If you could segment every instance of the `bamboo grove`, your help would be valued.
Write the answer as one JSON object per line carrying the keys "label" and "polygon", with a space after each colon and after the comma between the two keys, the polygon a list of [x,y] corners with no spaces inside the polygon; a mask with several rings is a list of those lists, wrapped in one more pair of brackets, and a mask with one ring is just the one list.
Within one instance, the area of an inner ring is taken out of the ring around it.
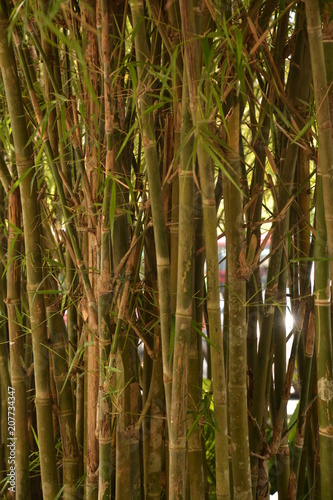
{"label": "bamboo grove", "polygon": [[[303,498],[328,500],[333,498],[333,354],[332,350],[333,166],[332,118],[333,114],[333,2],[314,0],[113,0],[0,0],[0,417],[0,498],[56,500],[61,499],[268,499],[275,491],[280,500]],[[300,400],[291,415],[287,406],[293,391]]]}

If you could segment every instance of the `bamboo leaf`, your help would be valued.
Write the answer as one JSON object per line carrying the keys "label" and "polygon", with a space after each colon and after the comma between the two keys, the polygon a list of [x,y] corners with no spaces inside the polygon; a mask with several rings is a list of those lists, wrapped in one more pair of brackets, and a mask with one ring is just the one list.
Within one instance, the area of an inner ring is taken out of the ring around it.
{"label": "bamboo leaf", "polygon": [[95,344],[91,341],[88,341],[84,343],[84,344],[81,348],[77,350],[69,366],[63,385],[61,389],[61,393],[63,391],[67,383],[67,381],[75,365],[77,365],[82,357],[84,353],[85,349],[86,349],[90,346],[92,346]]}
{"label": "bamboo leaf", "polygon": [[297,143],[299,139],[303,137],[309,128],[313,127],[312,126],[315,122],[315,116],[313,115],[307,122],[306,124],[296,136],[293,140],[292,143],[292,144]]}
{"label": "bamboo leaf", "polygon": [[24,173],[15,181],[13,185],[8,192],[7,195],[8,196],[14,192],[17,187],[19,187],[20,183],[23,182],[26,177],[30,175],[34,168],[34,166],[32,166],[24,171]]}

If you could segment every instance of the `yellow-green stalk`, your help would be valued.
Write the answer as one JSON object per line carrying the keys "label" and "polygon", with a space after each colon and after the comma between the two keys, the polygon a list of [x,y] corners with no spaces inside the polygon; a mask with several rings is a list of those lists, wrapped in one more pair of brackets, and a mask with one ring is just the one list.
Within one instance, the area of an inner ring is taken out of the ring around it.
{"label": "yellow-green stalk", "polygon": [[200,82],[201,52],[197,37],[194,13],[194,6],[192,1],[188,2],[181,0],[180,5],[181,21],[184,44],[189,93],[191,117],[196,134],[197,156],[199,167],[204,223],[207,270],[207,305],[209,324],[210,338],[214,347],[211,349],[214,407],[215,420],[217,425],[215,436],[216,472],[216,494],[218,499],[230,499],[229,476],[229,463],[227,423],[227,403],[224,361],[221,327],[219,273],[216,222],[216,206],[214,188],[214,169],[204,143],[204,138],[200,133],[200,120],[205,117],[204,106],[204,99],[199,99],[198,84]]}
{"label": "yellow-green stalk", "polygon": [[188,139],[189,133],[192,127],[188,95],[186,84],[187,79],[185,74],[183,78],[184,84],[182,104],[181,142],[179,181],[179,229],[178,252],[177,293],[174,342],[172,395],[169,434],[170,469],[169,486],[169,497],[173,499],[185,499],[186,473],[186,445],[187,423],[187,403],[189,359],[189,350],[192,325],[192,304],[193,300],[194,220],[193,141]]}
{"label": "yellow-green stalk", "polygon": [[34,357],[34,366],[36,393],[37,427],[38,434],[43,494],[45,500],[54,500],[58,492],[56,465],[54,447],[52,413],[52,405],[50,389],[49,362],[47,344],[47,336],[44,297],[39,292],[40,284],[43,280],[40,235],[40,220],[37,197],[36,181],[34,175],[34,165],[31,145],[27,146],[29,138],[27,129],[20,85],[12,46],[8,40],[8,18],[5,2],[1,1],[0,6],[0,21],[2,28],[0,32],[0,44],[2,48],[0,55],[0,64],[12,128],[18,174],[20,181],[20,187],[26,257],[27,277],[27,288],[28,292]]}

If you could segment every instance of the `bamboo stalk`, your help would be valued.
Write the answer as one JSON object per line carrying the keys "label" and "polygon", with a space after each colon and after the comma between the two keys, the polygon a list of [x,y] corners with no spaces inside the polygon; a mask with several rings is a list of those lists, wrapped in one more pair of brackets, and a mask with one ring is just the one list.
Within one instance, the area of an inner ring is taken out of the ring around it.
{"label": "bamboo stalk", "polygon": [[[318,140],[320,155],[320,160],[318,166],[319,171],[322,176],[323,191],[327,232],[328,256],[333,258],[333,201],[331,196],[333,189],[333,158],[332,127],[330,114],[328,93],[325,61],[322,37],[322,26],[319,3],[319,0],[305,0],[307,27],[309,42],[313,81],[315,96],[316,116],[318,127]],[[333,261],[331,261],[330,267],[331,275],[333,275]]]}
{"label": "bamboo stalk", "polygon": [[12,181],[12,177],[7,166],[2,153],[0,151],[0,180],[6,192],[9,190],[10,185]]}
{"label": "bamboo stalk", "polygon": [[[142,421],[144,465],[144,492],[148,499],[160,498],[162,482],[164,448],[167,444],[167,437],[164,432],[165,426],[165,411],[162,358],[161,347],[160,326],[156,325],[151,333],[153,337],[147,332],[147,338],[145,342],[143,378],[144,382],[143,409],[135,427],[139,428]],[[143,308],[146,313],[143,319],[146,325],[153,323],[158,315],[158,308],[155,304],[154,298],[154,294],[157,289],[157,282],[155,258],[155,249],[151,231],[145,239],[145,269],[147,292],[146,299],[147,303]]]}
{"label": "bamboo stalk", "polygon": [[[279,410],[282,398],[286,397],[286,405],[289,399],[289,392],[286,396],[284,393],[284,386],[286,378],[286,326],[285,321],[287,309],[286,304],[287,269],[286,262],[287,260],[284,252],[281,264],[281,272],[278,284],[278,297],[279,307],[275,309],[273,332],[274,354],[274,372],[275,394],[275,407]],[[289,465],[290,461],[288,441],[286,437],[281,441],[275,456],[276,467],[279,472],[277,479],[278,489],[278,493],[281,498],[286,498],[289,480]],[[285,433],[287,429],[287,407],[285,406],[283,412],[279,415],[281,419],[281,427]],[[289,383],[291,384],[293,373],[291,370]],[[272,417],[273,425],[276,424]]]}
{"label": "bamboo stalk", "polygon": [[[5,280],[1,280],[0,287],[0,367],[0,387],[1,391],[0,422],[0,476],[1,480],[5,480],[7,473],[9,448],[7,447],[8,441],[8,389],[11,385],[9,369],[9,356],[7,344],[8,333],[7,325],[4,320],[7,316],[6,305],[5,307],[6,293],[6,286]],[[4,266],[0,261],[0,272],[2,277],[4,274]],[[0,185],[0,187],[0,193],[4,191]]]}
{"label": "bamboo stalk", "polygon": [[65,340],[67,336],[66,328],[63,317],[60,311],[60,303],[54,302],[47,307],[47,316],[52,353],[57,396],[59,424],[61,436],[63,455],[63,498],[69,500],[77,498],[76,486],[79,481],[79,460],[75,424],[75,414],[72,397],[72,391],[70,379],[67,376],[68,368],[66,348],[66,344]]}
{"label": "bamboo stalk", "polygon": [[[7,300],[10,360],[11,372],[11,385],[14,390],[15,412],[16,421],[27,422],[27,391],[26,376],[22,364],[22,360],[24,356],[24,346],[25,336],[22,322],[21,307],[21,264],[20,260],[21,250],[21,222],[20,199],[19,190],[17,189],[9,195],[8,204],[8,258],[7,281]],[[30,498],[29,453],[28,425],[15,425],[15,438],[19,444],[15,459],[16,489],[16,495],[20,498]]]}
{"label": "bamboo stalk", "polygon": [[[178,13],[179,11],[179,1],[177,0],[166,7],[171,28],[171,45],[173,52],[178,51],[177,58],[175,64],[176,68],[172,73],[173,118],[174,136],[174,161],[173,170],[178,173],[180,158],[179,154],[181,141],[180,137],[181,133],[181,104],[182,86],[183,62],[179,48],[180,44],[179,21]],[[178,251],[179,228],[178,224],[179,220],[179,181],[177,175],[172,182],[172,205],[170,235],[170,254],[171,276],[171,288],[172,314],[175,314],[176,307],[177,287]],[[160,19],[157,15],[157,9],[155,6],[155,16],[153,11],[153,17]],[[154,5],[158,2],[153,1]]]}
{"label": "bamboo stalk", "polygon": [[[163,407],[161,407],[161,402],[164,398],[163,376],[163,372],[160,342],[160,333],[155,331],[153,368],[152,369],[149,392],[147,400],[150,405],[149,426],[149,430],[147,452],[147,463],[146,472],[147,476],[146,487],[146,495],[148,500],[152,500],[155,498],[160,498],[161,492],[163,445],[163,437],[165,413]],[[139,420],[136,424],[138,428]]]}
{"label": "bamboo stalk", "polygon": [[321,499],[331,499],[333,488],[333,475],[331,474],[333,457],[333,391],[330,389],[333,387],[332,366],[332,345],[331,314],[330,309],[331,305],[329,281],[329,263],[327,259],[326,220],[326,208],[324,204],[322,186],[323,180],[319,172],[317,174],[317,207],[316,212],[315,287],[316,345],[317,371],[318,406],[319,436],[320,466],[321,490]]}
{"label": "bamboo stalk", "polygon": [[229,177],[225,179],[225,193],[224,198],[226,229],[229,298],[228,302],[229,310],[229,368],[228,391],[230,434],[232,444],[231,449],[233,488],[234,498],[251,498],[251,484],[247,405],[247,366],[246,311],[244,305],[246,301],[246,288],[245,284],[246,276],[243,225],[242,211],[243,207],[243,195],[240,188],[241,184],[240,180],[242,175],[239,152],[239,130],[240,126],[239,105],[236,101],[228,123],[229,149],[227,157]]}
{"label": "bamboo stalk", "polygon": [[98,316],[99,346],[99,399],[98,403],[99,411],[99,499],[106,499],[111,497],[111,445],[112,441],[111,424],[111,400],[106,388],[105,382],[107,377],[106,368],[109,356],[111,343],[111,325],[109,312],[111,304],[111,274],[110,214],[111,181],[108,177],[112,172],[113,163],[112,142],[112,127],[111,110],[110,81],[109,26],[109,15],[107,3],[103,0],[101,4],[101,44],[103,61],[104,79],[105,128],[107,149],[106,158],[106,184],[104,190],[102,213],[101,248],[101,272],[98,284]]}
{"label": "bamboo stalk", "polygon": [[[63,188],[62,180],[55,161],[54,156],[47,134],[44,133],[43,138],[47,154],[49,158],[54,180],[58,191],[64,216],[66,227],[67,228],[71,245],[78,269],[85,287],[88,300],[89,318],[94,331],[97,331],[97,325],[98,321],[97,314],[97,308],[93,292],[87,270],[87,266],[85,262],[79,245],[78,240],[74,226],[68,211],[67,202]],[[37,121],[40,125],[43,119],[28,71],[25,62],[25,60],[19,45],[19,41],[17,40],[18,51],[21,56],[21,61],[25,75],[32,102],[36,115]],[[77,427],[78,443],[83,445],[82,426],[83,421],[81,411],[83,411],[82,400],[79,396],[77,399],[78,407]],[[83,395],[82,385],[83,385],[83,378],[79,378],[79,384],[78,395]],[[94,486],[96,478],[94,474],[91,475],[93,484],[91,490],[96,493]],[[78,151],[79,147],[75,141],[77,156],[79,156],[79,163],[81,163],[81,157]],[[95,413],[93,408],[90,404],[89,411]],[[93,379],[96,385],[96,375]]]}
{"label": "bamboo stalk", "polygon": [[[137,246],[130,255],[126,264],[125,281],[124,287],[119,306],[117,322],[114,335],[111,346],[109,365],[110,369],[114,368],[115,362],[117,368],[116,379],[116,383],[114,383],[115,374],[111,374],[111,386],[116,393],[117,397],[114,404],[114,418],[117,417],[117,437],[116,460],[116,498],[122,500],[123,496],[134,500],[140,496],[140,487],[138,483],[138,473],[140,475],[139,446],[138,448],[139,433],[139,429],[134,423],[137,419],[138,410],[137,406],[138,400],[138,394],[135,393],[138,386],[132,378],[129,355],[131,351],[128,348],[128,332],[124,328],[124,321],[127,316],[126,310],[127,306],[131,312],[130,285],[133,271],[139,259],[140,246]],[[139,220],[134,237],[135,240],[142,226]],[[123,473],[125,468],[127,475]],[[119,413],[115,415],[116,410]]]}
{"label": "bamboo stalk", "polygon": [[[141,491],[140,479],[139,430],[135,427],[141,405],[141,397],[138,390],[136,363],[131,362],[138,357],[133,343],[130,339],[131,335],[131,327],[126,327],[126,318],[132,314],[132,295],[130,282],[135,288],[135,280],[133,276],[137,269],[139,244],[132,251],[127,261],[125,273],[118,278],[119,286],[125,278],[125,284],[119,300],[118,320],[116,326],[114,341],[119,337],[119,344],[113,343],[111,349],[112,355],[116,354],[116,362],[118,371],[116,391],[120,396],[116,405],[113,410],[117,420],[116,467],[116,498],[121,498],[125,491],[130,490],[131,499],[137,498]],[[112,250],[113,270],[117,269],[127,253],[128,249],[130,231],[126,212],[129,208],[129,190],[125,187],[131,177],[131,165],[128,147],[118,156],[116,153],[125,137],[125,104],[122,90],[124,77],[122,69],[114,84],[115,89],[111,84],[109,91],[109,97],[112,119],[111,139],[113,159],[112,166],[112,189],[115,193],[115,200],[114,217],[111,223],[113,233]],[[125,48],[120,38],[112,52],[116,67],[118,69]],[[127,4],[125,7],[114,12],[115,21],[124,28],[126,16]],[[140,209],[133,242],[138,237],[142,222]],[[122,464],[126,462],[130,472],[129,478],[122,473]],[[113,26],[112,38],[116,39],[119,35],[115,22]],[[130,314],[124,314],[127,306]]]}
{"label": "bamboo stalk", "polygon": [[170,277],[170,262],[164,210],[159,172],[157,168],[158,162],[152,108],[152,99],[148,92],[149,86],[147,61],[149,61],[149,51],[146,38],[143,5],[136,0],[129,0],[133,22],[136,27],[135,46],[140,94],[138,106],[138,112],[143,133],[143,147],[145,155],[149,186],[155,237],[158,280],[159,286],[159,297],[163,367],[165,391],[167,420],[170,424],[171,412],[171,395],[172,375],[170,359],[171,304]]}
{"label": "bamboo stalk", "polygon": [[199,102],[197,85],[200,80],[200,50],[197,45],[193,3],[180,0],[182,30],[185,44],[185,54],[188,78],[190,102],[190,109],[194,128],[197,132],[197,155],[199,167],[204,221],[207,267],[207,280],[208,286],[207,303],[210,337],[214,347],[211,351],[213,384],[214,412],[217,425],[215,436],[216,464],[216,494],[218,499],[225,499],[230,498],[229,479],[229,470],[226,393],[224,359],[221,329],[219,282],[218,255],[216,232],[216,208],[214,188],[214,172],[209,155],[205,149],[204,140],[199,131],[198,122],[203,114],[204,103]]}
{"label": "bamboo stalk", "polygon": [[304,372],[301,389],[300,402],[295,441],[294,455],[292,463],[287,496],[288,500],[296,500],[297,496],[302,493],[297,488],[304,446],[306,425],[308,420],[308,408],[309,394],[313,356],[315,343],[315,320],[313,311],[310,311],[307,330],[305,354],[306,358],[304,368]]}
{"label": "bamboo stalk", "polygon": [[[80,460],[76,436],[76,418],[73,403],[76,385],[72,377],[66,380],[66,374],[73,358],[77,344],[76,317],[75,306],[70,303],[67,312],[67,331],[61,314],[60,305],[57,301],[48,300],[47,315],[50,341],[52,342],[52,356],[56,397],[58,405],[58,419],[63,451],[62,470],[63,475],[62,480],[63,484],[64,498],[76,498],[79,493],[77,486],[79,479]],[[66,157],[66,148],[62,136],[63,131],[57,116],[57,111],[61,111],[61,105],[56,106],[52,104],[56,99],[55,92],[62,87],[61,83],[60,64],[56,36],[46,28],[41,34],[41,46],[43,50],[45,74],[44,83],[45,102],[52,106],[48,114],[47,131],[47,150],[52,151],[51,160],[55,165],[55,158],[59,158],[59,151],[61,151],[60,163],[65,169]],[[67,294],[73,289],[75,281],[75,272],[72,260],[67,251],[66,276]],[[42,7],[44,15],[48,15],[45,3]],[[71,177],[66,178],[66,185],[71,184]],[[59,261],[65,263],[59,247],[60,256]],[[61,170],[58,159],[56,167],[60,174]],[[21,59],[25,67],[25,59],[22,52]],[[67,337],[69,341],[68,352],[66,348]],[[55,285],[49,280],[50,288]],[[56,82],[57,86],[55,89],[52,82]],[[58,215],[61,224],[61,211]],[[39,110],[35,104],[36,115]],[[51,68],[51,74],[46,70]],[[37,98],[31,100],[37,103]],[[27,78],[27,70],[25,72]]]}
{"label": "bamboo stalk", "polygon": [[193,301],[193,314],[195,322],[195,328],[192,324],[189,355],[189,370],[188,417],[188,472],[187,481],[189,485],[189,493],[191,498],[203,498],[205,495],[205,477],[206,473],[205,460],[205,444],[202,438],[202,431],[199,419],[200,417],[200,406],[202,399],[203,359],[202,336],[197,332],[202,330],[203,306],[204,282],[204,270],[205,252],[200,250],[204,247],[203,220],[202,216],[201,197],[199,191],[195,197],[195,250],[201,252],[195,257],[194,280],[195,289]]}
{"label": "bamboo stalk", "polygon": [[[254,175],[253,174],[251,189],[251,198],[253,201],[250,207],[248,216],[249,228],[253,225],[253,230],[250,232],[255,235],[257,239],[257,246],[256,251],[258,251],[261,241],[261,235],[260,224],[256,228],[255,224],[261,220],[264,177],[265,173],[263,167],[266,155],[265,150],[265,144],[267,144],[269,135],[269,115],[266,111],[266,108],[262,105],[260,111],[260,116],[259,121],[263,126],[255,134],[254,150],[256,155]],[[262,307],[262,295],[260,273],[260,269],[254,271],[253,275],[250,279],[248,286],[248,293],[250,297],[248,312],[247,356],[248,360],[248,366],[253,375],[257,357],[257,322],[261,320],[259,314]]]}
{"label": "bamboo stalk", "polygon": [[[75,256],[77,266],[83,282],[88,300],[89,316],[93,331],[97,331],[97,307],[94,294],[87,269],[87,265],[84,260],[78,240],[77,234],[68,208],[68,203],[64,191],[63,184],[48,136],[46,130],[43,134],[43,139],[54,180],[60,200],[66,227],[73,252]],[[38,125],[41,126],[44,117],[39,105],[38,100],[28,70],[24,56],[20,46],[20,42],[19,37],[15,36],[17,46],[27,85],[32,103],[35,113]],[[75,140],[74,148],[79,159],[79,163],[82,164],[82,158],[79,151],[79,146]]]}
{"label": "bamboo stalk", "polygon": [[87,380],[87,471],[85,486],[86,495],[89,500],[97,500],[98,493],[99,444],[97,431],[98,425],[97,409],[99,389],[99,349],[97,332],[98,328],[98,311],[96,302],[97,278],[94,269],[98,269],[97,255],[98,251],[99,239],[95,214],[95,207],[97,188],[98,155],[97,146],[100,138],[95,118],[99,113],[99,107],[97,99],[99,92],[99,75],[96,69],[99,65],[97,36],[95,30],[88,29],[88,27],[96,27],[97,4],[96,0],[88,0],[81,9],[83,36],[86,43],[84,47],[84,63],[89,75],[89,83],[86,77],[83,83],[83,99],[85,106],[84,124],[86,133],[83,158],[79,147],[75,147],[75,154],[81,171],[85,198],[88,210],[87,216],[88,220],[88,277],[91,289],[91,297],[95,307],[94,315],[88,314],[89,335],[91,339],[87,351],[87,365],[88,369]]}
{"label": "bamboo stalk", "polygon": [[173,363],[173,378],[171,408],[171,424],[169,428],[170,445],[169,443],[170,459],[169,499],[185,498],[186,474],[186,448],[187,414],[188,374],[189,366],[189,349],[192,324],[193,276],[194,219],[194,196],[193,163],[192,153],[193,149],[193,140],[185,142],[192,125],[191,116],[189,110],[189,100],[186,85],[187,80],[185,72],[183,77],[184,85],[182,103],[181,152],[179,178],[179,230],[178,253],[177,293]]}
{"label": "bamboo stalk", "polygon": [[20,187],[26,256],[27,276],[27,285],[30,308],[36,390],[37,427],[38,432],[43,492],[45,500],[54,500],[58,491],[53,435],[52,408],[50,393],[49,362],[47,346],[47,337],[44,298],[42,294],[37,294],[40,284],[43,280],[42,271],[42,263],[40,251],[40,221],[37,202],[36,187],[33,169],[32,148],[27,146],[29,137],[27,131],[21,91],[12,47],[8,42],[8,23],[7,12],[4,2],[0,3],[0,22],[3,28],[0,32],[2,50],[0,56],[0,63],[12,128]]}
{"label": "bamboo stalk", "polygon": [[[287,233],[289,225],[289,210],[286,215],[274,225],[271,247],[274,251],[270,259],[267,277],[267,285],[265,295],[265,304],[263,310],[263,320],[258,350],[257,364],[255,369],[253,398],[251,414],[250,435],[252,478],[253,495],[255,495],[257,470],[257,460],[256,455],[259,451],[260,433],[258,431],[261,427],[264,412],[265,390],[262,380],[267,378],[269,363],[274,313],[277,302],[278,279],[281,268],[281,261],[283,248],[281,242]],[[294,180],[296,164],[298,153],[298,148],[295,144],[289,143],[286,150],[282,173],[279,185],[279,191],[276,209],[277,213],[288,206],[291,190]],[[304,57],[304,39],[302,31],[298,37],[295,53],[295,63],[291,69],[288,81],[295,81],[299,84],[290,86],[290,99],[308,99],[309,83],[305,72],[299,70],[308,63]]]}
{"label": "bamboo stalk", "polygon": [[[331,193],[333,186],[332,177],[333,159],[332,128],[327,87],[327,80],[322,37],[322,27],[320,9],[318,0],[307,1],[305,3],[306,10],[307,28],[309,39],[313,81],[315,93],[316,115],[318,127],[319,160],[317,174],[317,217],[316,258],[320,259],[333,258],[333,206]],[[316,337],[318,404],[319,434],[320,460],[321,498],[330,498],[333,487],[333,479],[331,474],[333,453],[332,413],[333,393],[328,388],[332,386],[332,334],[328,302],[330,302],[329,279],[329,274],[333,275],[333,262],[330,263],[330,274],[327,262],[319,260],[315,264],[315,300],[316,322]],[[325,250],[326,243],[328,247],[328,256]]]}

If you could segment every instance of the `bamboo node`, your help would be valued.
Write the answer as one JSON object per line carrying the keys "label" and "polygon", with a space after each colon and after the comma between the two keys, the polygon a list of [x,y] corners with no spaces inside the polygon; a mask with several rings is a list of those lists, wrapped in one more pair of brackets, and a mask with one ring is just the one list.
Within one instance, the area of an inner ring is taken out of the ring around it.
{"label": "bamboo node", "polygon": [[329,306],[329,307],[331,306],[331,302],[330,298],[326,298],[324,299],[315,299],[314,303],[316,304],[314,305],[321,306],[327,306],[325,307]]}
{"label": "bamboo node", "polygon": [[329,427],[324,428],[320,428],[319,430],[319,434],[322,436],[329,437],[327,438],[333,439],[333,426],[331,425],[327,426]]}
{"label": "bamboo node", "polygon": [[74,411],[72,410],[65,410],[63,411],[59,410],[59,417],[65,417],[69,416],[74,415]]}
{"label": "bamboo node", "polygon": [[4,299],[3,301],[6,305],[7,307],[19,305],[21,303],[21,299],[17,298],[17,299],[6,298],[8,299]]}
{"label": "bamboo node", "polygon": [[110,437],[102,437],[100,435],[98,439],[100,444],[108,444],[112,443],[112,436]]}
{"label": "bamboo node", "polygon": [[41,398],[37,397],[36,396],[35,401],[36,406],[47,406],[52,404],[53,402],[52,398],[51,397],[45,398]]}
{"label": "bamboo node", "polygon": [[313,34],[320,33],[320,34],[322,33],[322,29],[321,25],[313,26],[311,26],[307,25],[307,30],[309,34]]}
{"label": "bamboo node", "polygon": [[60,350],[62,348],[66,345],[64,341],[59,341],[61,342],[51,342],[52,349],[53,348],[56,352],[56,350]]}
{"label": "bamboo node", "polygon": [[[20,154],[16,152],[15,159],[16,157],[16,162],[19,167],[23,167],[29,168],[33,166],[33,158],[29,156],[28,157],[25,155],[20,155]],[[21,178],[21,175],[20,176]]]}
{"label": "bamboo node", "polygon": [[202,205],[205,207],[215,207],[216,205],[216,203],[215,198],[203,198],[202,201]]}
{"label": "bamboo node", "polygon": [[77,459],[79,458],[69,458],[63,457],[62,460],[63,463],[70,464],[77,464],[79,460]]}

